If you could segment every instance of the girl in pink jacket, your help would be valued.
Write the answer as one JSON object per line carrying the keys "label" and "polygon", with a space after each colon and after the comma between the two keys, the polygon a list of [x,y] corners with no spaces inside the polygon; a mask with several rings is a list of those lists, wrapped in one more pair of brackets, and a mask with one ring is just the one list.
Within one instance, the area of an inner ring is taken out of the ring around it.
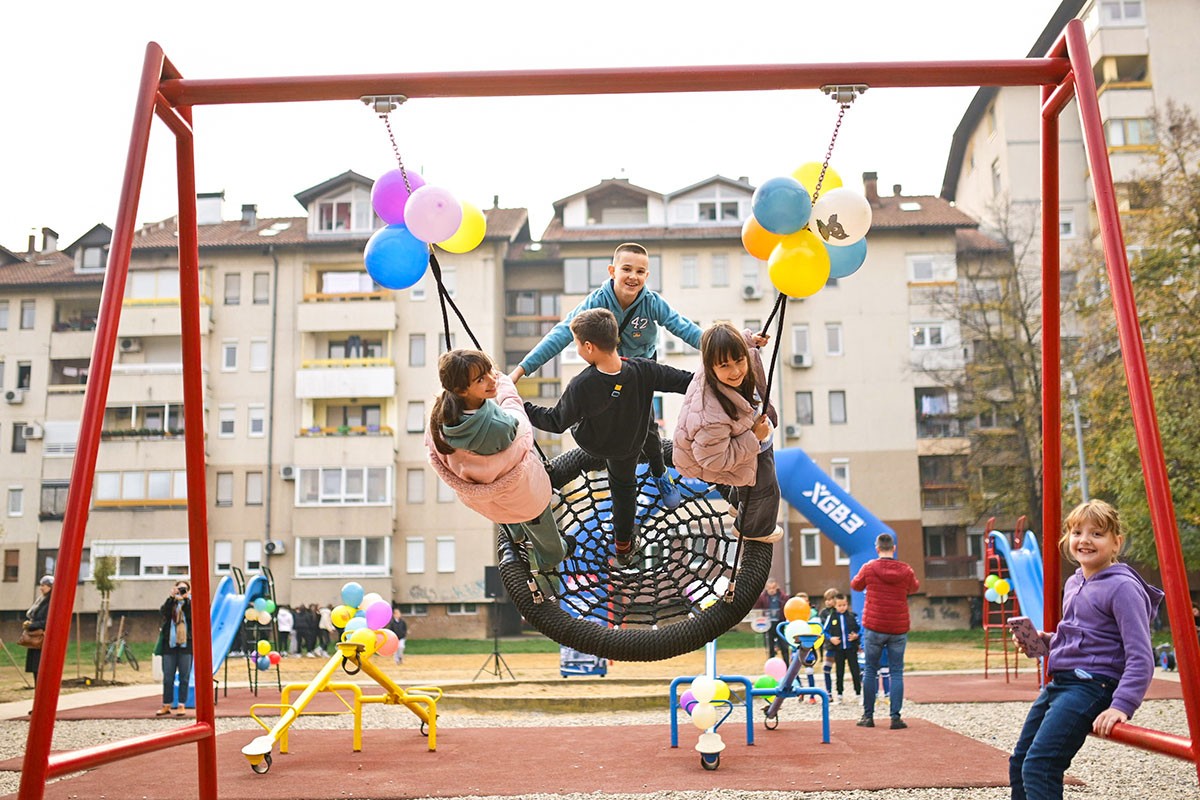
{"label": "girl in pink jacket", "polygon": [[438,366],[439,378],[444,391],[436,398],[425,439],[431,463],[440,478],[453,489],[465,505],[503,527],[515,542],[532,541],[533,569],[552,569],[565,558],[565,546],[551,511],[552,489],[548,473],[534,450],[532,428],[514,384],[508,376],[496,370],[488,356],[480,351],[457,349],[441,355]]}
{"label": "girl in pink jacket", "polygon": [[717,485],[736,511],[734,533],[747,539],[774,543],[783,537],[777,522],[780,494],[776,476],[772,441],[773,423],[778,420],[773,407],[763,401],[766,380],[759,352],[749,331],[741,333],[728,323],[716,323],[704,332],[700,345],[703,369],[697,372],[688,388],[674,435],[674,465],[682,475]]}

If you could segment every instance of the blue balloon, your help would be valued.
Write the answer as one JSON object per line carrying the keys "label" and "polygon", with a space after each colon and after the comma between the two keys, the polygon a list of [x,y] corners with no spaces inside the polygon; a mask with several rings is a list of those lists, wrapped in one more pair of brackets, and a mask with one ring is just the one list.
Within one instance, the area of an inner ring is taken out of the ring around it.
{"label": "blue balloon", "polygon": [[256,661],[257,668],[261,671],[265,671],[269,669],[271,665],[269,657],[265,655],[258,657]]}
{"label": "blue balloon", "polygon": [[367,271],[376,282],[386,288],[396,290],[406,289],[417,283],[425,273],[429,262],[429,246],[413,236],[403,224],[392,224],[378,230],[370,238],[364,250],[364,260]]}
{"label": "blue balloon", "polygon": [[985,597],[989,602],[996,603],[1000,603],[1000,595],[992,588],[988,588],[985,592]]}
{"label": "blue balloon", "polygon": [[362,602],[365,595],[365,590],[358,582],[348,582],[342,587],[341,594],[342,600],[344,604],[352,609],[357,609]]}
{"label": "blue balloon", "polygon": [[257,612],[262,612],[267,610],[267,602],[266,598],[260,597],[253,600],[253,606]]}
{"label": "blue balloon", "polygon": [[352,631],[368,627],[365,617],[360,617],[356,616],[348,621],[343,631]]}
{"label": "blue balloon", "polygon": [[753,216],[763,228],[778,235],[786,235],[794,233],[805,227],[811,218],[812,208],[811,196],[805,188],[792,177],[783,176],[769,179],[756,189],[752,198],[752,206]]}
{"label": "blue balloon", "polygon": [[867,250],[866,238],[864,238],[852,244],[842,247],[825,245],[830,258],[831,267],[830,278],[845,278],[856,272],[865,261]]}

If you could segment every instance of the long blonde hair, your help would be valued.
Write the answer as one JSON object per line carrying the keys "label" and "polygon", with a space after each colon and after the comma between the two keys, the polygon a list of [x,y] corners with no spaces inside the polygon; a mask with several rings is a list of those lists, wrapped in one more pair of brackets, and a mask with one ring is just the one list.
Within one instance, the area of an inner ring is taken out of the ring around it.
{"label": "long blonde hair", "polygon": [[465,406],[460,393],[465,393],[473,381],[494,370],[493,361],[484,353],[478,350],[456,349],[445,353],[439,358],[438,367],[439,380],[443,389],[434,401],[430,421],[430,434],[436,450],[444,455],[453,454],[455,450],[445,439],[441,429],[443,425],[458,425],[464,416]]}
{"label": "long blonde hair", "polygon": [[[1077,506],[1069,513],[1064,522],[1063,531],[1059,541],[1060,550],[1072,563],[1077,563],[1070,553],[1069,540],[1072,531],[1085,522],[1091,522],[1105,532],[1123,541],[1124,527],[1118,511],[1109,503],[1100,499],[1092,499]],[[1118,560],[1119,548],[1118,553],[1114,558],[1114,563]]]}

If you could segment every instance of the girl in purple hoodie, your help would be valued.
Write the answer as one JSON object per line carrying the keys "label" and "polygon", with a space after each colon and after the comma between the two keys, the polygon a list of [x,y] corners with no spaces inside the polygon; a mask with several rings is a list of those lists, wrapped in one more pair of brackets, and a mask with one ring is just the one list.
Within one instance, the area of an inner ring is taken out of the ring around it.
{"label": "girl in purple hoodie", "polygon": [[1103,500],[1091,500],[1076,507],[1067,517],[1059,544],[1069,559],[1080,565],[1064,586],[1062,619],[1055,633],[1039,632],[1049,646],[1048,667],[1052,679],[1046,684],[1030,710],[1010,760],[1010,783],[1013,800],[1062,798],[1064,773],[1090,732],[1106,737],[1116,724],[1127,721],[1139,707],[1153,675],[1154,661],[1149,625],[1164,595],[1162,591],[1146,583],[1132,568],[1117,561],[1125,538],[1117,510]]}

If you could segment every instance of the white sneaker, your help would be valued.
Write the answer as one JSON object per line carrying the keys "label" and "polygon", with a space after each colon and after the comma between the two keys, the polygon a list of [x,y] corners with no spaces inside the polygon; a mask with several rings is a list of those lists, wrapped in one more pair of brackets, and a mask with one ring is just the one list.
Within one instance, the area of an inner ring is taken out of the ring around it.
{"label": "white sneaker", "polygon": [[767,534],[760,536],[754,536],[742,535],[735,526],[733,530],[735,536],[740,536],[748,541],[754,541],[772,544],[780,541],[783,537],[783,529],[777,525],[773,531]]}
{"label": "white sneaker", "polygon": [[845,702],[844,695],[840,694],[837,695],[837,701],[836,699],[837,704],[842,704]]}

